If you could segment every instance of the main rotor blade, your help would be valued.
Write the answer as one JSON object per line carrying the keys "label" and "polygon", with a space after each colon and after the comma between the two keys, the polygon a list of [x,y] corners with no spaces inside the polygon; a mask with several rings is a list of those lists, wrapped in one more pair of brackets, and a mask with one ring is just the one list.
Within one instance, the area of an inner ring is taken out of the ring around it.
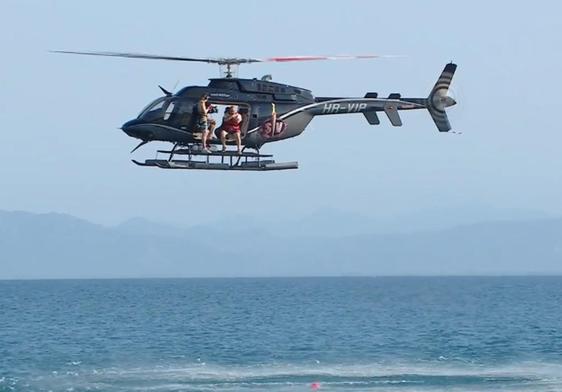
{"label": "main rotor blade", "polygon": [[278,57],[270,57],[272,58],[259,59],[259,61],[264,62],[282,62],[305,61],[333,60],[345,60],[364,59],[387,58],[394,58],[402,56],[388,55],[374,55],[370,54],[368,55],[346,55],[324,56],[300,56]]}
{"label": "main rotor blade", "polygon": [[258,62],[261,60],[248,58],[249,59],[237,58],[198,58],[174,56],[157,55],[140,53],[114,52],[96,51],[62,51],[56,50],[50,52],[55,53],[98,56],[116,57],[142,59],[161,60],[192,62],[200,62],[222,64],[236,64]]}
{"label": "main rotor blade", "polygon": [[199,58],[175,56],[158,55],[141,53],[114,52],[102,51],[61,51],[58,50],[50,52],[55,53],[85,55],[130,58],[140,59],[161,60],[213,63],[221,65],[230,65],[263,62],[284,62],[307,61],[332,60],[343,60],[366,59],[403,57],[404,56],[384,55],[375,55],[371,54],[363,55],[346,55],[324,56],[291,56],[263,58]]}

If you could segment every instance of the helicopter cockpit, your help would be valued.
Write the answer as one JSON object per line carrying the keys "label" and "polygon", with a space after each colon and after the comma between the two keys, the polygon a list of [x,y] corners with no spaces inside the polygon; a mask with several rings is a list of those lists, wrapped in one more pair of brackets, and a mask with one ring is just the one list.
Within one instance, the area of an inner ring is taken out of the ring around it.
{"label": "helicopter cockpit", "polygon": [[156,120],[161,117],[163,107],[167,104],[168,97],[160,97],[153,101],[144,108],[140,113],[137,118],[141,120],[150,121]]}
{"label": "helicopter cockpit", "polygon": [[146,122],[170,125],[184,130],[188,129],[192,120],[193,107],[194,103],[193,101],[182,100],[171,97],[160,97],[145,107],[138,116],[137,119]]}

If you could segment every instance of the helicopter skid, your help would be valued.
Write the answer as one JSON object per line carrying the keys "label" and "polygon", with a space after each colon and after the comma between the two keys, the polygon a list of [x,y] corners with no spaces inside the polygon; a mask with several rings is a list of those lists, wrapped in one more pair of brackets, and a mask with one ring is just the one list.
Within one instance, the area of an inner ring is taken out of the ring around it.
{"label": "helicopter skid", "polygon": [[[201,150],[200,146],[190,145],[180,147],[176,144],[171,150],[158,150],[155,159],[149,159],[142,162],[131,160],[137,165],[142,166],[155,167],[163,169],[211,170],[268,171],[298,169],[298,162],[291,162],[277,163],[272,159],[274,155],[268,154],[261,154],[258,149],[256,152],[245,151],[246,147],[240,152],[230,150],[224,151],[216,151],[215,146],[211,147],[214,151],[207,151]],[[162,153],[167,159],[158,158]],[[181,159],[173,159],[177,156],[181,156]]]}
{"label": "helicopter skid", "polygon": [[164,159],[150,159],[143,162],[133,160],[131,161],[137,165],[142,166],[155,167],[163,169],[177,169],[200,170],[220,170],[257,171],[269,171],[297,169],[298,167],[298,162],[291,162],[277,163],[273,160],[265,160],[257,161],[241,162],[235,165],[231,165],[227,163],[215,163],[203,161],[187,160],[173,160],[169,161]]}

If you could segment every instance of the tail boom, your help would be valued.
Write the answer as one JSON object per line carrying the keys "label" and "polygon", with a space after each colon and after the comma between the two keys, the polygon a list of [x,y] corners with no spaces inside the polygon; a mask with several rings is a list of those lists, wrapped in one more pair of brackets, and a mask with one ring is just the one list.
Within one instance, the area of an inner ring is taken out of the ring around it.
{"label": "tail boom", "polygon": [[[440,132],[448,132],[451,128],[446,112],[447,108],[456,104],[455,100],[448,95],[450,85],[457,66],[451,63],[446,65],[428,98],[402,98],[400,94],[394,93],[385,98],[380,98],[376,92],[369,92],[362,98],[317,97],[314,102],[293,109],[277,115],[277,119],[286,123],[291,131],[289,137],[295,136],[301,133],[312,119],[316,116],[344,114],[353,114],[362,113],[370,125],[380,125],[378,112],[385,113],[392,125],[397,127],[402,126],[402,121],[399,115],[399,111],[406,110],[427,109]],[[258,131],[259,127],[247,131],[251,135]]]}
{"label": "tail boom", "polygon": [[384,112],[393,126],[402,126],[402,122],[398,112],[404,110],[427,109],[440,132],[447,132],[452,129],[445,108],[455,105],[456,101],[448,95],[449,88],[456,69],[456,64],[447,64],[433,88],[428,98],[402,98],[400,94],[394,93],[385,98],[380,98],[376,92],[368,92],[364,98],[338,98],[318,97],[315,104],[309,105],[305,110],[312,116],[359,113],[363,113],[369,124],[379,126],[380,122],[377,112]]}

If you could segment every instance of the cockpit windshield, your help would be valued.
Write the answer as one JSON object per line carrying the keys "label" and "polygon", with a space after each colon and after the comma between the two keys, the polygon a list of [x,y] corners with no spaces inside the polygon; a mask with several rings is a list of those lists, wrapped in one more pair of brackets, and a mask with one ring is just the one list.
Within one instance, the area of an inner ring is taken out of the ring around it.
{"label": "cockpit windshield", "polygon": [[145,107],[141,112],[138,117],[139,119],[150,120],[154,119],[161,118],[163,113],[163,109],[166,103],[168,97],[160,97]]}
{"label": "cockpit windshield", "polygon": [[137,118],[145,122],[164,124],[184,129],[188,127],[192,117],[192,114],[195,103],[194,101],[177,99],[177,97],[162,97],[157,99],[144,108]]}

